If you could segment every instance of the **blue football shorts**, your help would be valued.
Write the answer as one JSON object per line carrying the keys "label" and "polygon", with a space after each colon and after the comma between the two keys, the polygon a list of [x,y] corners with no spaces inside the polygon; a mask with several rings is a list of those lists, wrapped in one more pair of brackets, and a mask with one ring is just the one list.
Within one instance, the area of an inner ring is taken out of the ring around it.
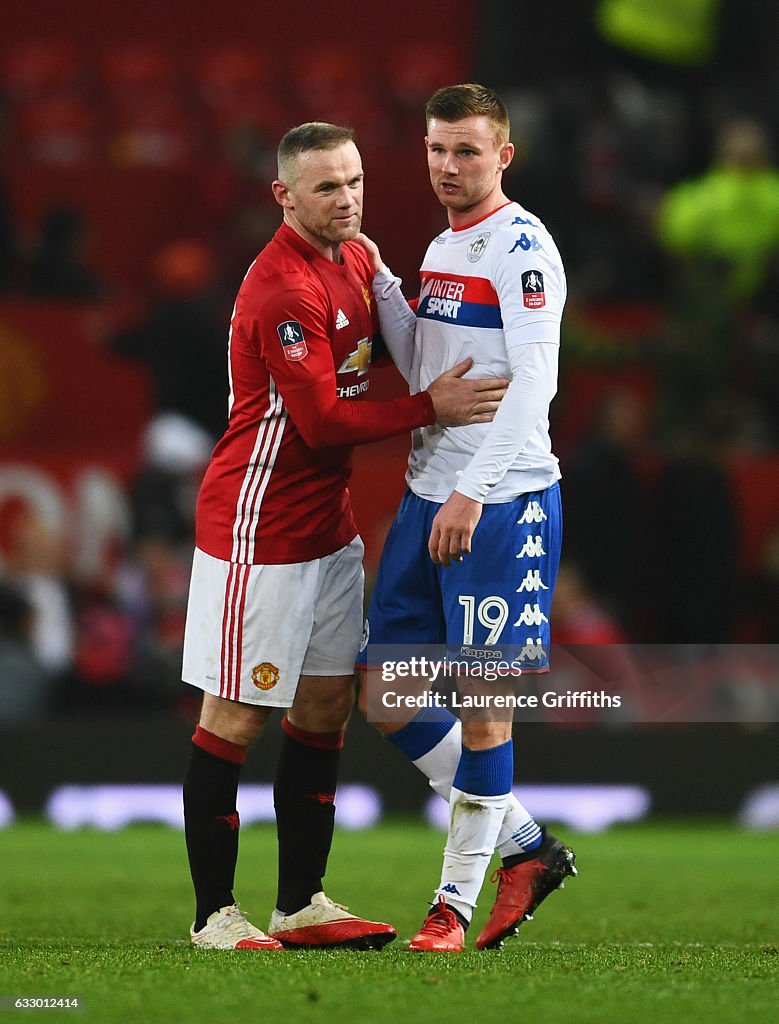
{"label": "blue football shorts", "polygon": [[562,516],[559,483],[544,490],[524,494],[507,503],[485,504],[472,539],[472,551],[448,569],[432,562],[427,548],[432,522],[441,504],[417,496],[407,489],[386,540],[368,611],[358,665],[365,667],[370,657],[368,645],[445,645],[450,654],[486,647],[512,649],[515,655],[521,652],[522,671],[544,671],[548,669],[551,605],[559,564],[562,534]]}

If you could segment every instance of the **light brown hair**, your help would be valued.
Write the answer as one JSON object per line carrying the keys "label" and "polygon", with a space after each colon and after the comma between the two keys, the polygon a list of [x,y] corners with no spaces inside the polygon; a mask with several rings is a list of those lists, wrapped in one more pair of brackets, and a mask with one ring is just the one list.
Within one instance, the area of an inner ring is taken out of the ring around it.
{"label": "light brown hair", "polygon": [[508,112],[504,104],[494,91],[482,85],[474,83],[465,83],[442,88],[436,91],[426,104],[425,112],[427,124],[433,119],[449,122],[456,122],[472,116],[484,116],[488,118],[494,129],[497,141],[500,145],[510,140],[510,122]]}

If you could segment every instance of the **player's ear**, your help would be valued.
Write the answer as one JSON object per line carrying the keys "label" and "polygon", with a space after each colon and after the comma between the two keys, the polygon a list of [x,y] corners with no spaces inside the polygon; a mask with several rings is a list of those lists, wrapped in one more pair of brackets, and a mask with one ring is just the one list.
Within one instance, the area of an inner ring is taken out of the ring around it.
{"label": "player's ear", "polygon": [[278,179],[273,181],[271,188],[275,199],[278,204],[285,208],[294,208],[294,199],[287,184]]}
{"label": "player's ear", "polygon": [[499,160],[498,169],[503,172],[509,165],[514,157],[515,149],[514,145],[510,142],[506,142],[500,147],[499,154]]}

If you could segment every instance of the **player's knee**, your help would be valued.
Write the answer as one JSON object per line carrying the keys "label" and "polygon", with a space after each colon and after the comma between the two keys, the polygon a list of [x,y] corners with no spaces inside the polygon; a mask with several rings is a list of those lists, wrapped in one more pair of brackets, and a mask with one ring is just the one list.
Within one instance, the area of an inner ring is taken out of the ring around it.
{"label": "player's knee", "polygon": [[248,747],[259,737],[272,710],[206,695],[204,700],[199,724],[206,730],[219,737],[237,745]]}
{"label": "player's knee", "polygon": [[341,730],[346,726],[354,704],[354,681],[352,677],[310,678],[301,681],[293,706],[288,713],[289,720],[300,728],[315,732],[328,732]]}

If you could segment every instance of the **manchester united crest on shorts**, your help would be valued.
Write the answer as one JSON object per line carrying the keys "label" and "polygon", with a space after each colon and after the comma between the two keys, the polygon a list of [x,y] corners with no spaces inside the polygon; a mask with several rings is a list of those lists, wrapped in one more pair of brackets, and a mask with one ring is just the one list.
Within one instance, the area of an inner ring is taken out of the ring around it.
{"label": "manchester united crest on shorts", "polygon": [[277,330],[283,349],[285,357],[288,361],[300,361],[307,355],[308,351],[301,324],[296,321],[287,321],[277,325]]}
{"label": "manchester united crest on shorts", "polygon": [[525,308],[536,309],[545,306],[545,297],[543,275],[540,271],[534,270],[523,272],[521,279],[522,281],[523,300]]}
{"label": "manchester united crest on shorts", "polygon": [[252,680],[255,686],[264,691],[269,690],[276,686],[279,681],[279,669],[271,663],[267,662],[263,662],[252,669]]}

